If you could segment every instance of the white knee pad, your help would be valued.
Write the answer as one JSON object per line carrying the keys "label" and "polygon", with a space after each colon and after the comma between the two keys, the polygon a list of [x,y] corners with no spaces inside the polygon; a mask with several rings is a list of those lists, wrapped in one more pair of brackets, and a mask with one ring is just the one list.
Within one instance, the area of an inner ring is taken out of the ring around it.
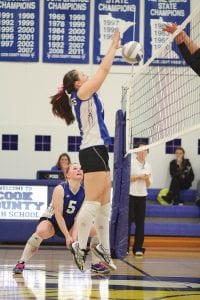
{"label": "white knee pad", "polygon": [[91,223],[94,218],[95,218],[98,213],[101,206],[101,203],[96,201],[85,201],[82,206],[79,214],[77,220],[78,224],[81,223],[84,227],[84,223],[88,223],[89,222]]}
{"label": "white knee pad", "polygon": [[101,227],[105,225],[107,223],[109,223],[110,213],[110,203],[105,203],[107,204],[101,205],[101,206],[98,214],[95,219],[95,223],[97,227]]}
{"label": "white knee pad", "polygon": [[35,233],[28,239],[30,240],[26,241],[33,247],[35,248],[39,248],[40,245],[43,239],[40,237]]}
{"label": "white knee pad", "polygon": [[83,206],[85,207],[82,209],[87,209],[94,218],[98,213],[101,206],[100,202],[94,201],[85,201]]}
{"label": "white knee pad", "polygon": [[110,202],[107,203],[101,206],[100,211],[100,213],[106,217],[110,218],[108,217],[110,217],[110,212],[111,206]]}
{"label": "white knee pad", "polygon": [[110,203],[105,203],[107,204],[102,205],[100,209],[99,213],[95,219],[95,223],[97,232],[100,242],[104,247],[105,248],[109,250],[110,246],[109,245],[109,226],[110,208]]}
{"label": "white knee pad", "polygon": [[78,237],[79,247],[82,249],[86,249],[87,242],[89,234],[90,229],[94,219],[98,213],[100,208],[100,203],[96,201],[84,201],[84,202],[78,215],[77,219]]}

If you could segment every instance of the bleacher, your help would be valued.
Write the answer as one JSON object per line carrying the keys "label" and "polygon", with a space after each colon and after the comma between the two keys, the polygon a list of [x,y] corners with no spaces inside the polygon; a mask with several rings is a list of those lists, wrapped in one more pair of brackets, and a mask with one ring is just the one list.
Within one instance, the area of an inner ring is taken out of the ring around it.
{"label": "bleacher", "polygon": [[[200,237],[200,207],[196,206],[195,203],[196,190],[192,189],[181,191],[180,196],[181,200],[183,201],[184,205],[169,205],[165,206],[160,204],[157,200],[157,196],[160,190],[158,189],[149,189],[148,192],[146,213],[145,228],[145,235],[150,236],[181,236]],[[134,233],[134,224],[132,224],[131,232]]]}

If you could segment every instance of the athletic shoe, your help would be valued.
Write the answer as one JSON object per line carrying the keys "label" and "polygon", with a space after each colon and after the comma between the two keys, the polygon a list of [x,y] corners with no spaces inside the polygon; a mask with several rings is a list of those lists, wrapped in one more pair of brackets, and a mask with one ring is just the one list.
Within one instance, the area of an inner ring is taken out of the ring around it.
{"label": "athletic shoe", "polygon": [[18,274],[22,274],[25,267],[25,263],[23,262],[19,263],[17,263],[15,267],[13,269],[13,273]]}
{"label": "athletic shoe", "polygon": [[109,274],[110,272],[110,270],[101,262],[94,264],[91,265],[91,271],[95,273],[102,274]]}
{"label": "athletic shoe", "polygon": [[82,249],[79,248],[79,245],[77,241],[73,242],[75,243],[72,243],[71,247],[71,251],[74,257],[75,262],[80,271],[85,271],[85,263],[87,252],[86,250]]}
{"label": "athletic shoe", "polygon": [[136,256],[142,257],[144,255],[143,251],[137,251],[133,254]]}
{"label": "athletic shoe", "polygon": [[145,252],[145,248],[140,248],[142,249],[134,250],[133,251],[134,256],[141,257],[143,256]]}
{"label": "athletic shoe", "polygon": [[104,248],[102,244],[98,244],[98,245],[92,248],[93,253],[98,257],[112,270],[116,270],[117,268],[113,262],[111,258],[111,256],[109,252]]}

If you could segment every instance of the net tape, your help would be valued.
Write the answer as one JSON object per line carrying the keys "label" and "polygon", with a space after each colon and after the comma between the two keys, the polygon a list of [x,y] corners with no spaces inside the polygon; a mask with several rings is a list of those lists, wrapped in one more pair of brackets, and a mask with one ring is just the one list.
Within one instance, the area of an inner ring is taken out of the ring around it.
{"label": "net tape", "polygon": [[127,153],[135,152],[133,141],[133,137],[145,138],[149,138],[149,142],[148,149],[154,146],[165,142],[196,129],[200,127],[200,78],[188,66],[182,67],[160,65],[162,66],[153,66],[150,64],[160,57],[167,58],[174,58],[174,54],[171,45],[176,35],[181,31],[190,23],[190,37],[200,46],[200,9],[196,9],[190,15],[178,28],[174,34],[170,35],[166,42],[160,48],[156,50],[153,56],[143,65],[137,68],[135,74],[132,74],[131,78],[123,89],[123,107],[126,106],[126,129],[127,127],[126,138],[127,143],[126,145]]}

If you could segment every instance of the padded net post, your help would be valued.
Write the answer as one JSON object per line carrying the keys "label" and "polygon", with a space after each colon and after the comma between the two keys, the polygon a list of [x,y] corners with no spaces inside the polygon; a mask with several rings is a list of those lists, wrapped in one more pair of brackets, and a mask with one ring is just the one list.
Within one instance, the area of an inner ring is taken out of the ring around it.
{"label": "padded net post", "polygon": [[128,243],[128,218],[129,192],[130,170],[130,155],[124,157],[125,151],[125,116],[122,110],[119,110],[116,115],[115,139],[114,148],[114,162],[113,185],[113,191],[112,210],[110,226],[110,240],[112,257],[124,258],[126,255]]}

